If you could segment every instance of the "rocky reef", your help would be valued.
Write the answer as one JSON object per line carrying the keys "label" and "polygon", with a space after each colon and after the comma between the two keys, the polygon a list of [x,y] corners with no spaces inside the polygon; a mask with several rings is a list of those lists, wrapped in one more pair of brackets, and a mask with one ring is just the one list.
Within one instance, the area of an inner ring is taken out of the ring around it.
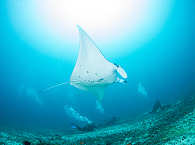
{"label": "rocky reef", "polygon": [[161,109],[154,113],[147,113],[136,119],[132,121],[122,121],[114,125],[102,128],[97,129],[91,132],[78,132],[74,134],[65,134],[56,132],[52,134],[42,133],[33,132],[24,130],[18,130],[0,129],[0,145],[35,145],[178,145],[191,145],[195,144],[195,95],[181,99],[177,103],[170,105],[165,105],[161,107]]}

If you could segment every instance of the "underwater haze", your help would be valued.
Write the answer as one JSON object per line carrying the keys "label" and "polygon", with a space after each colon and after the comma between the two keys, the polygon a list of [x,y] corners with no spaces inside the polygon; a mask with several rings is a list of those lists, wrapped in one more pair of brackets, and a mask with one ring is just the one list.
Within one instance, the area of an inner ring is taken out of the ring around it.
{"label": "underwater haze", "polygon": [[[169,9],[165,12],[155,9],[151,11],[151,15],[144,16],[143,20],[150,21],[149,23],[134,20],[135,30],[131,23],[134,19],[128,21],[125,19],[124,24],[120,24],[121,29],[119,29],[119,23],[110,23],[105,28],[99,23],[92,25],[90,21],[78,23],[89,35],[96,43],[98,47],[106,59],[113,63],[119,64],[124,69],[128,76],[127,83],[121,84],[112,84],[105,89],[105,93],[100,106],[97,104],[96,96],[92,93],[78,89],[68,84],[65,84],[47,91],[43,91],[47,88],[57,84],[69,81],[76,62],[79,49],[79,34],[75,24],[70,27],[70,32],[63,30],[59,37],[48,32],[51,30],[55,31],[52,26],[43,24],[39,27],[41,20],[34,20],[39,14],[32,16],[27,13],[19,14],[13,13],[16,1],[12,3],[4,0],[0,0],[0,5],[0,126],[5,127],[29,128],[38,129],[58,129],[67,132],[73,128],[72,124],[84,125],[92,122],[97,123],[101,123],[114,117],[120,118],[121,120],[132,119],[152,110],[154,103],[158,100],[163,104],[173,104],[180,98],[191,95],[195,93],[195,33],[194,0],[189,0],[185,1],[181,0],[174,0],[171,4],[163,3],[162,6],[164,10]],[[138,25],[144,25],[144,28],[136,29]],[[21,7],[25,7],[26,2],[22,2]],[[118,30],[112,33],[111,27]],[[157,5],[161,7],[159,3],[154,3],[153,7]],[[104,32],[108,26],[109,33]],[[68,29],[69,25],[63,25]],[[94,66],[99,65],[94,63]]]}

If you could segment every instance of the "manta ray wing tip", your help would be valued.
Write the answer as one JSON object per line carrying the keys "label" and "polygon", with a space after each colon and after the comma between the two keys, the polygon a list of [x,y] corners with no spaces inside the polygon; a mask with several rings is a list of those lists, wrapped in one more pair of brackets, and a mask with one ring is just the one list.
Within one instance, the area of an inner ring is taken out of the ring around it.
{"label": "manta ray wing tip", "polygon": [[79,33],[83,34],[87,34],[86,33],[81,26],[77,24],[76,26],[79,32]]}
{"label": "manta ray wing tip", "polygon": [[83,30],[80,25],[77,24],[76,26],[79,31],[83,31]]}

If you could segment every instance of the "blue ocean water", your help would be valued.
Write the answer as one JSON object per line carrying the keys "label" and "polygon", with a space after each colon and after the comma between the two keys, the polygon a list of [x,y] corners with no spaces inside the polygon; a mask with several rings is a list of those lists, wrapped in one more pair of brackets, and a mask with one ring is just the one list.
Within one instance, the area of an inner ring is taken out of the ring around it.
{"label": "blue ocean water", "polygon": [[[25,40],[20,37],[18,33],[13,27],[9,17],[5,1],[0,1],[0,79],[0,124],[3,126],[16,126],[23,127],[67,129],[72,127],[71,123],[76,122],[64,112],[64,105],[71,106],[81,114],[94,122],[102,122],[114,116],[121,118],[121,119],[132,118],[151,110],[154,103],[157,99],[164,104],[174,103],[180,97],[194,94],[195,90],[195,49],[194,8],[193,10],[194,3],[192,0],[187,1],[177,0],[174,4],[165,23],[157,35],[143,45],[138,49],[132,52],[119,57],[112,57],[112,53],[108,57],[110,61],[120,64],[126,71],[128,75],[128,83],[124,85],[114,85],[107,88],[105,92],[105,96],[102,102],[105,112],[103,115],[96,108],[96,98],[90,93],[81,91],[68,85],[62,86],[44,93],[40,91],[46,88],[57,83],[68,81],[76,61],[76,53],[72,61],[61,58],[52,57],[38,51],[30,44]],[[143,96],[137,89],[140,82],[147,91],[147,97]],[[41,100],[36,100],[37,93]],[[121,45],[125,48],[129,46]]]}

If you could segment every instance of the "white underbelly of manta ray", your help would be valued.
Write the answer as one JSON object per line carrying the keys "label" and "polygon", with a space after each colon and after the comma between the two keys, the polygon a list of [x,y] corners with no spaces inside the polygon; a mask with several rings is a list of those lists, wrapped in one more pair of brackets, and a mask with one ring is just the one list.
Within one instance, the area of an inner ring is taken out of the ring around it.
{"label": "white underbelly of manta ray", "polygon": [[95,94],[100,102],[104,95],[104,88],[109,85],[117,82],[121,83],[126,82],[125,79],[127,79],[127,75],[125,71],[118,65],[116,65],[106,60],[94,42],[84,30],[79,26],[77,26],[78,30],[79,30],[80,46],[78,57],[73,71],[70,80],[70,84],[75,87],[79,89],[89,91]]}

